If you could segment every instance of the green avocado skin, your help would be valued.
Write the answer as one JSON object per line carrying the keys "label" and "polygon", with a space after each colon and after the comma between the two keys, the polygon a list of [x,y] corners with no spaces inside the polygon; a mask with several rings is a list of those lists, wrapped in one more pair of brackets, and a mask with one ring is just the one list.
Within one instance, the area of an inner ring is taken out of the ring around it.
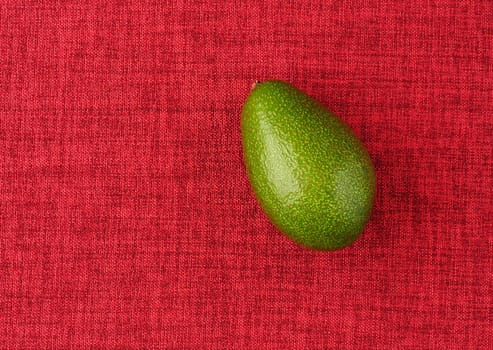
{"label": "green avocado skin", "polygon": [[372,162],[364,146],[346,124],[314,99],[286,82],[272,80],[256,84],[244,104],[241,121],[242,142],[245,163],[252,188],[264,211],[276,227],[300,245],[317,250],[337,250],[352,244],[362,232],[370,216],[375,192],[375,176]]}

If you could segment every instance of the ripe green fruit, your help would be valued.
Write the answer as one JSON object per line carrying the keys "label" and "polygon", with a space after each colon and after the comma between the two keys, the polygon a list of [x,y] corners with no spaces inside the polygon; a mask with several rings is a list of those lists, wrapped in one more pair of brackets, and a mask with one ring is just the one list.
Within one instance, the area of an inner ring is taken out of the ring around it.
{"label": "ripe green fruit", "polygon": [[318,250],[336,250],[349,245],[355,241],[361,233],[370,216],[375,190],[375,177],[372,162],[363,145],[346,124],[314,99],[287,83],[274,80],[256,84],[247,99],[242,112],[242,139],[245,163],[254,192],[266,214],[276,227],[296,242],[306,247]]}

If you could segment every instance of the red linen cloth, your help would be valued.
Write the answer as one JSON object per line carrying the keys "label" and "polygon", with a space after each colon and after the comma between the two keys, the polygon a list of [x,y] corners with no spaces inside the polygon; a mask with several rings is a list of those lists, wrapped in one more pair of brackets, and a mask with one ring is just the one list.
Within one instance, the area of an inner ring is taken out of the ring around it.
{"label": "red linen cloth", "polygon": [[[493,349],[493,3],[489,1],[230,1],[3,1],[0,10],[0,349]],[[367,146],[376,166],[378,189],[374,212],[365,234],[350,248],[332,253],[311,252],[295,245],[268,223],[251,192],[242,161],[239,111],[253,81],[272,78],[288,80],[323,103],[349,124]]]}

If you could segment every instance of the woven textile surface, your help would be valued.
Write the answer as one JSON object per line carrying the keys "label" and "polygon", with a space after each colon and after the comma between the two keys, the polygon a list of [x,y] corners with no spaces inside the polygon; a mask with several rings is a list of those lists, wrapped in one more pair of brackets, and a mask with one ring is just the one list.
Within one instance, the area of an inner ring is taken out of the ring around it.
{"label": "woven textile surface", "polygon": [[[0,10],[0,349],[493,349],[493,4],[492,0],[342,1],[160,1],[2,0]],[[378,187],[373,215],[361,239],[347,249],[329,253],[309,251],[294,244],[271,225],[252,194],[243,164],[240,128],[240,110],[254,80],[284,79],[310,94],[347,122],[367,147],[376,167]]]}

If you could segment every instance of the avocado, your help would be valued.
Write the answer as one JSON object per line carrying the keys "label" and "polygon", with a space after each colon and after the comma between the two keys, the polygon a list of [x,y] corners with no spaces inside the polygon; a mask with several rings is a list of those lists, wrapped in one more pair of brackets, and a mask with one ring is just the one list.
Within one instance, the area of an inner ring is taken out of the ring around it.
{"label": "avocado", "polygon": [[362,232],[370,216],[375,194],[375,175],[373,165],[368,153],[362,143],[345,123],[314,99],[290,84],[279,80],[271,80],[255,84],[243,107],[241,121],[242,144],[246,169],[255,195],[271,222],[282,232],[302,246],[317,250],[337,250],[352,244]]}

